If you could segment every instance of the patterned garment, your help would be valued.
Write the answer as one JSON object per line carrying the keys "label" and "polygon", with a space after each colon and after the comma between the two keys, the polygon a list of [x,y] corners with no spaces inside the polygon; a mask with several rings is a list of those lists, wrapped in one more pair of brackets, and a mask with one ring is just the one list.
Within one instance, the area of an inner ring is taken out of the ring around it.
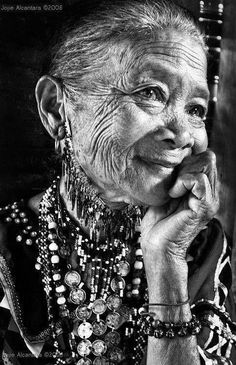
{"label": "patterned garment", "polygon": [[[236,331],[233,325],[234,332],[230,327],[229,324],[225,323],[215,312],[217,308],[221,308],[223,312],[227,312],[226,305],[226,298],[228,298],[231,281],[231,273],[230,256],[226,238],[224,235],[223,240],[222,251],[217,263],[214,278],[214,299],[208,302],[213,305],[211,313],[205,312],[199,314],[199,317],[203,326],[207,328],[208,334],[202,347],[198,345],[199,352],[201,356],[201,364],[235,364],[230,359],[230,355],[232,350],[232,346],[236,339]],[[193,309],[199,304],[205,300],[199,300],[196,304],[192,306]]]}
{"label": "patterned garment", "polygon": [[[0,307],[0,340],[2,356],[0,364],[9,365],[50,365],[54,363],[52,356],[52,347],[47,320],[47,311],[44,293],[40,275],[34,268],[37,255],[37,245],[27,245],[17,241],[20,229],[20,221],[12,215],[10,205],[7,209],[0,210],[0,256],[0,280],[3,290],[1,295],[8,299],[2,303],[2,307],[9,305],[10,310]],[[234,348],[236,341],[236,324],[232,323],[226,313],[234,320],[234,304],[230,289],[231,285],[230,248],[219,222],[213,219],[205,230],[201,232],[192,244],[188,254],[189,276],[189,292],[192,310],[200,320],[203,328],[198,336],[198,348],[202,365],[236,364],[236,352]],[[145,364],[145,353],[146,343],[141,333],[136,333],[136,351],[140,353],[140,364]],[[25,213],[21,216],[29,220],[29,227],[37,229],[37,218],[22,201],[20,211]],[[121,365],[126,365],[127,361],[123,361]]]}

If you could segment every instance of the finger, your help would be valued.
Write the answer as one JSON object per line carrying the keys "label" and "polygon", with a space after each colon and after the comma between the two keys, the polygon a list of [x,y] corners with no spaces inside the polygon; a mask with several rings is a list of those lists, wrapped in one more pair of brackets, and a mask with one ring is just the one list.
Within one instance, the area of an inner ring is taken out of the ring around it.
{"label": "finger", "polygon": [[187,174],[205,173],[204,174],[208,177],[210,184],[212,188],[213,195],[216,196],[218,191],[217,176],[216,157],[215,155],[212,151],[208,150],[207,151],[202,153],[198,155],[193,155],[188,157],[184,159],[180,167],[179,172],[179,176]]}
{"label": "finger", "polygon": [[180,173],[191,172],[202,172],[207,174],[216,169],[216,157],[214,153],[210,150],[208,150],[204,152],[197,155],[192,155],[185,158],[182,162],[180,166]]}
{"label": "finger", "polygon": [[199,154],[207,150],[208,142],[208,138],[206,134],[204,140],[204,141],[203,143],[202,134],[198,139],[195,135],[195,140],[193,148],[193,153],[195,154]]}
{"label": "finger", "polygon": [[185,175],[181,177],[177,180],[175,185],[169,193],[171,197],[175,198],[179,198],[181,196],[187,195],[187,199],[185,199],[186,208],[193,212],[197,217],[204,216],[207,220],[212,218],[217,212],[219,207],[219,198],[214,198],[209,180],[206,175],[201,173],[196,175]]}
{"label": "finger", "polygon": [[178,198],[182,197],[188,193],[189,192],[190,192],[199,200],[205,199],[208,197],[209,199],[212,194],[211,193],[211,187],[207,176],[203,173],[200,173],[196,174],[186,174],[179,177],[177,179],[174,185],[170,190],[169,193],[170,197],[174,198]]}

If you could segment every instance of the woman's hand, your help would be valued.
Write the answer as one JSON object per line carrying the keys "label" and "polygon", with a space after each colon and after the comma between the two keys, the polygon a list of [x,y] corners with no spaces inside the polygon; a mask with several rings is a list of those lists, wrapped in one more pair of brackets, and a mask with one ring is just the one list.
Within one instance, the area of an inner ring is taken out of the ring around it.
{"label": "woman's hand", "polygon": [[143,219],[141,227],[141,241],[147,278],[149,283],[152,282],[157,273],[163,268],[165,270],[179,264],[186,265],[186,256],[187,250],[193,240],[197,235],[216,214],[219,204],[217,184],[217,175],[215,154],[209,150],[200,154],[191,156],[184,159],[179,169],[179,173],[173,187],[170,189],[169,194],[172,199],[166,207],[150,207]]}

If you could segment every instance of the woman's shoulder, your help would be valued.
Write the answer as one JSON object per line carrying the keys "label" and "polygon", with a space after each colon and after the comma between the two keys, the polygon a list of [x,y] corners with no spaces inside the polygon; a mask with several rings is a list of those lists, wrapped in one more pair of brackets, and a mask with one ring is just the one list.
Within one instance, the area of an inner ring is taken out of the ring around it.
{"label": "woman's shoulder", "polygon": [[[33,252],[35,248],[36,244],[35,244],[37,236],[37,218],[35,214],[32,210],[28,205],[28,202],[24,200],[20,200],[20,201],[12,203],[0,208],[0,254],[9,264],[13,264],[14,258],[20,257],[22,252],[26,253]],[[30,247],[30,251],[28,250]]]}
{"label": "woman's shoulder", "polygon": [[[0,209],[0,285],[4,290],[8,303],[16,303],[11,309],[11,314],[26,337],[29,338],[44,329],[47,323],[46,308],[46,304],[44,301],[44,293],[42,284],[40,274],[35,268],[38,252],[37,245],[38,217],[29,206],[27,201],[22,200],[8,205]],[[24,316],[23,320],[20,320],[22,312]]]}

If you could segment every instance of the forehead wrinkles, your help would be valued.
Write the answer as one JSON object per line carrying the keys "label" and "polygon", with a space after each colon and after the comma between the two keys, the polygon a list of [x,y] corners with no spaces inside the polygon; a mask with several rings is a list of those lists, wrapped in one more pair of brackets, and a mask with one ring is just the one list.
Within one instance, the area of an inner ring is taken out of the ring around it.
{"label": "forehead wrinkles", "polygon": [[198,52],[180,42],[166,41],[158,41],[156,42],[147,42],[144,44],[138,44],[134,46],[129,54],[130,57],[126,65],[127,69],[131,69],[136,66],[142,67],[143,62],[150,56],[157,56],[157,57],[172,63],[176,66],[178,64],[183,61],[193,68],[203,70],[206,66],[206,60],[202,46],[198,45]]}

